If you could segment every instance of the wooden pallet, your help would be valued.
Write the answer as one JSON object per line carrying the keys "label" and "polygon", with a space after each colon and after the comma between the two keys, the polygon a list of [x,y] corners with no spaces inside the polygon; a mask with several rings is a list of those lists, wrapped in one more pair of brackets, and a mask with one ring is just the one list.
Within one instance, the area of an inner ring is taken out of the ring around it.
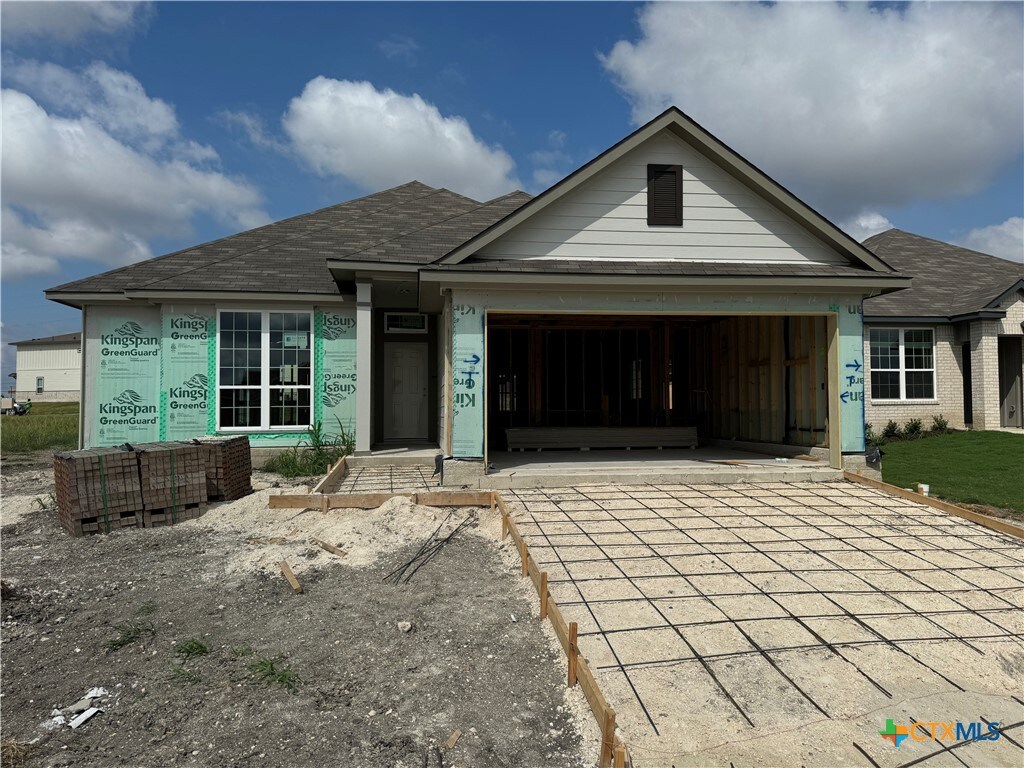
{"label": "wooden pallet", "polygon": [[121,512],[95,517],[72,519],[60,518],[61,527],[73,537],[82,537],[90,535],[109,533],[118,530],[129,528],[135,528],[141,525],[140,517],[142,513],[130,512]]}
{"label": "wooden pallet", "polygon": [[174,509],[169,508],[163,509],[145,510],[140,513],[143,528],[163,527],[200,518],[205,512],[208,505],[204,504],[192,504],[180,506]]}

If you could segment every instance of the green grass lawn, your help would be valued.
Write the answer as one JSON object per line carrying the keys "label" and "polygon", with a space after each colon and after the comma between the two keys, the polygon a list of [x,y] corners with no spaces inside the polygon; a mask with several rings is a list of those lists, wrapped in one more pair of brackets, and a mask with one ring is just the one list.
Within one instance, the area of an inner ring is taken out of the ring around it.
{"label": "green grass lawn", "polygon": [[0,416],[0,449],[5,454],[19,454],[47,450],[72,450],[78,447],[78,414],[79,406],[77,402],[62,402],[60,403],[33,403],[30,413],[24,416]]}
{"label": "green grass lawn", "polygon": [[1024,436],[1010,433],[982,431],[968,431],[886,444],[883,448],[882,472],[884,481],[902,487],[916,488],[917,482],[929,484],[931,495],[954,502],[986,504],[1024,514]]}

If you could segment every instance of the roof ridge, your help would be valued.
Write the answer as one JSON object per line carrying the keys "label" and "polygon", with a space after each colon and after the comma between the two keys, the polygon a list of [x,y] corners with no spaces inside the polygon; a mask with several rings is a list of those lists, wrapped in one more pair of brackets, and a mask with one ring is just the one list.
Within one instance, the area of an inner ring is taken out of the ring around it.
{"label": "roof ridge", "polygon": [[882,233],[878,236],[894,232],[914,238],[935,243],[946,248],[952,247],[974,255],[983,257],[995,264],[1000,265],[1009,265],[1024,270],[1024,264],[970,248],[955,243],[945,242],[934,238],[900,229],[895,227]]}
{"label": "roof ridge", "polygon": [[[184,275],[238,258],[250,255],[274,246],[316,233],[322,232],[340,226],[347,225],[364,217],[377,214],[394,208],[405,203],[396,203],[381,209],[354,216],[341,222],[325,226],[271,242],[248,250],[237,252],[223,258],[209,261],[191,268],[182,270],[169,277],[165,277],[142,284],[142,288],[148,288],[170,279],[177,279]],[[380,193],[369,195],[312,212],[305,215],[310,215],[314,213],[372,197]],[[413,198],[411,200],[420,200],[437,194],[443,190],[427,187],[433,191]],[[396,187],[383,192],[392,191],[401,187]],[[297,216],[291,218],[301,218]]]}
{"label": "roof ridge", "polygon": [[[70,285],[81,282],[117,274],[133,268],[141,264],[149,264],[222,242],[242,234],[255,233],[272,226],[279,225],[363,200],[394,191],[413,184],[421,184],[432,192],[413,199],[418,199],[434,194],[440,190],[415,180],[403,184],[317,209],[270,222],[254,228],[221,236],[205,242],[193,245],[147,259],[129,264],[76,280],[69,281],[49,289],[45,292],[56,292]],[[220,263],[241,254],[236,254],[214,261],[207,262],[204,266]],[[144,285],[150,285],[168,279],[162,278]],[[178,274],[186,274],[194,270],[187,270]],[[285,242],[288,237],[276,242]]]}
{"label": "roof ridge", "polygon": [[[477,205],[470,209],[394,236],[394,237],[379,241],[368,247],[346,254],[342,259],[352,257],[394,241],[434,227],[470,214],[485,208],[498,201],[513,194],[513,192],[486,202],[480,202],[473,200]],[[443,191],[451,191],[442,187]],[[471,198],[464,198],[471,200]]]}

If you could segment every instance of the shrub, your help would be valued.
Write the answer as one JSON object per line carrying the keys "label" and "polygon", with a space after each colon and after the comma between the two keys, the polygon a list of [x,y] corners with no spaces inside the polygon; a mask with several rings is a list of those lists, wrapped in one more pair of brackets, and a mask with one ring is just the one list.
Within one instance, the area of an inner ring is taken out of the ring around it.
{"label": "shrub", "polygon": [[305,477],[323,474],[343,456],[351,455],[354,450],[354,435],[346,430],[337,418],[339,433],[335,436],[325,432],[321,422],[316,422],[308,431],[308,441],[304,441],[297,446],[288,449],[267,461],[264,468],[268,471],[275,472],[286,477]]}
{"label": "shrub", "polygon": [[917,439],[923,435],[923,425],[921,419],[915,418],[909,420],[906,424],[904,430],[904,437],[908,439]]}
{"label": "shrub", "polygon": [[885,443],[881,435],[875,432],[871,423],[865,422],[864,428],[865,440],[866,446],[870,448],[878,447]]}
{"label": "shrub", "polygon": [[931,432],[938,434],[943,434],[949,431],[949,425],[948,420],[941,414],[932,416],[932,421]]}
{"label": "shrub", "polygon": [[889,420],[882,432],[882,437],[886,440],[899,440],[902,436],[902,431],[899,424],[893,420]]}

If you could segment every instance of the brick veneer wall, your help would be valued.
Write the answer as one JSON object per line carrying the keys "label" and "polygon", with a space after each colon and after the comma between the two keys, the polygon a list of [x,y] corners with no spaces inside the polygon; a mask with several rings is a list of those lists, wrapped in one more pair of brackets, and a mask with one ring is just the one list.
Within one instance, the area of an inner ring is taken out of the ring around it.
{"label": "brick veneer wall", "polygon": [[960,341],[955,327],[949,324],[933,326],[935,343],[936,386],[935,399],[926,401],[873,402],[871,398],[869,331],[871,327],[895,327],[894,324],[875,323],[865,325],[864,337],[865,397],[865,421],[871,424],[876,432],[881,432],[888,420],[894,420],[902,426],[910,419],[917,418],[921,420],[924,428],[929,429],[932,424],[932,417],[940,414],[948,420],[950,427],[961,429],[965,427],[963,419],[962,359]]}
{"label": "brick veneer wall", "polygon": [[941,413],[953,428],[964,429],[961,342],[970,341],[974,429],[992,429],[1000,426],[1000,407],[998,365],[998,336],[1003,335],[1021,336],[1024,319],[1024,290],[1005,299],[998,307],[1007,313],[1005,318],[998,320],[977,320],[956,326],[947,324],[934,326],[936,349],[936,399],[931,401],[872,402],[870,391],[870,358],[869,331],[871,327],[894,327],[894,324],[878,323],[864,324],[865,420],[880,432],[889,420],[896,420],[902,427],[909,419],[920,418],[925,429],[931,426],[932,416]]}

